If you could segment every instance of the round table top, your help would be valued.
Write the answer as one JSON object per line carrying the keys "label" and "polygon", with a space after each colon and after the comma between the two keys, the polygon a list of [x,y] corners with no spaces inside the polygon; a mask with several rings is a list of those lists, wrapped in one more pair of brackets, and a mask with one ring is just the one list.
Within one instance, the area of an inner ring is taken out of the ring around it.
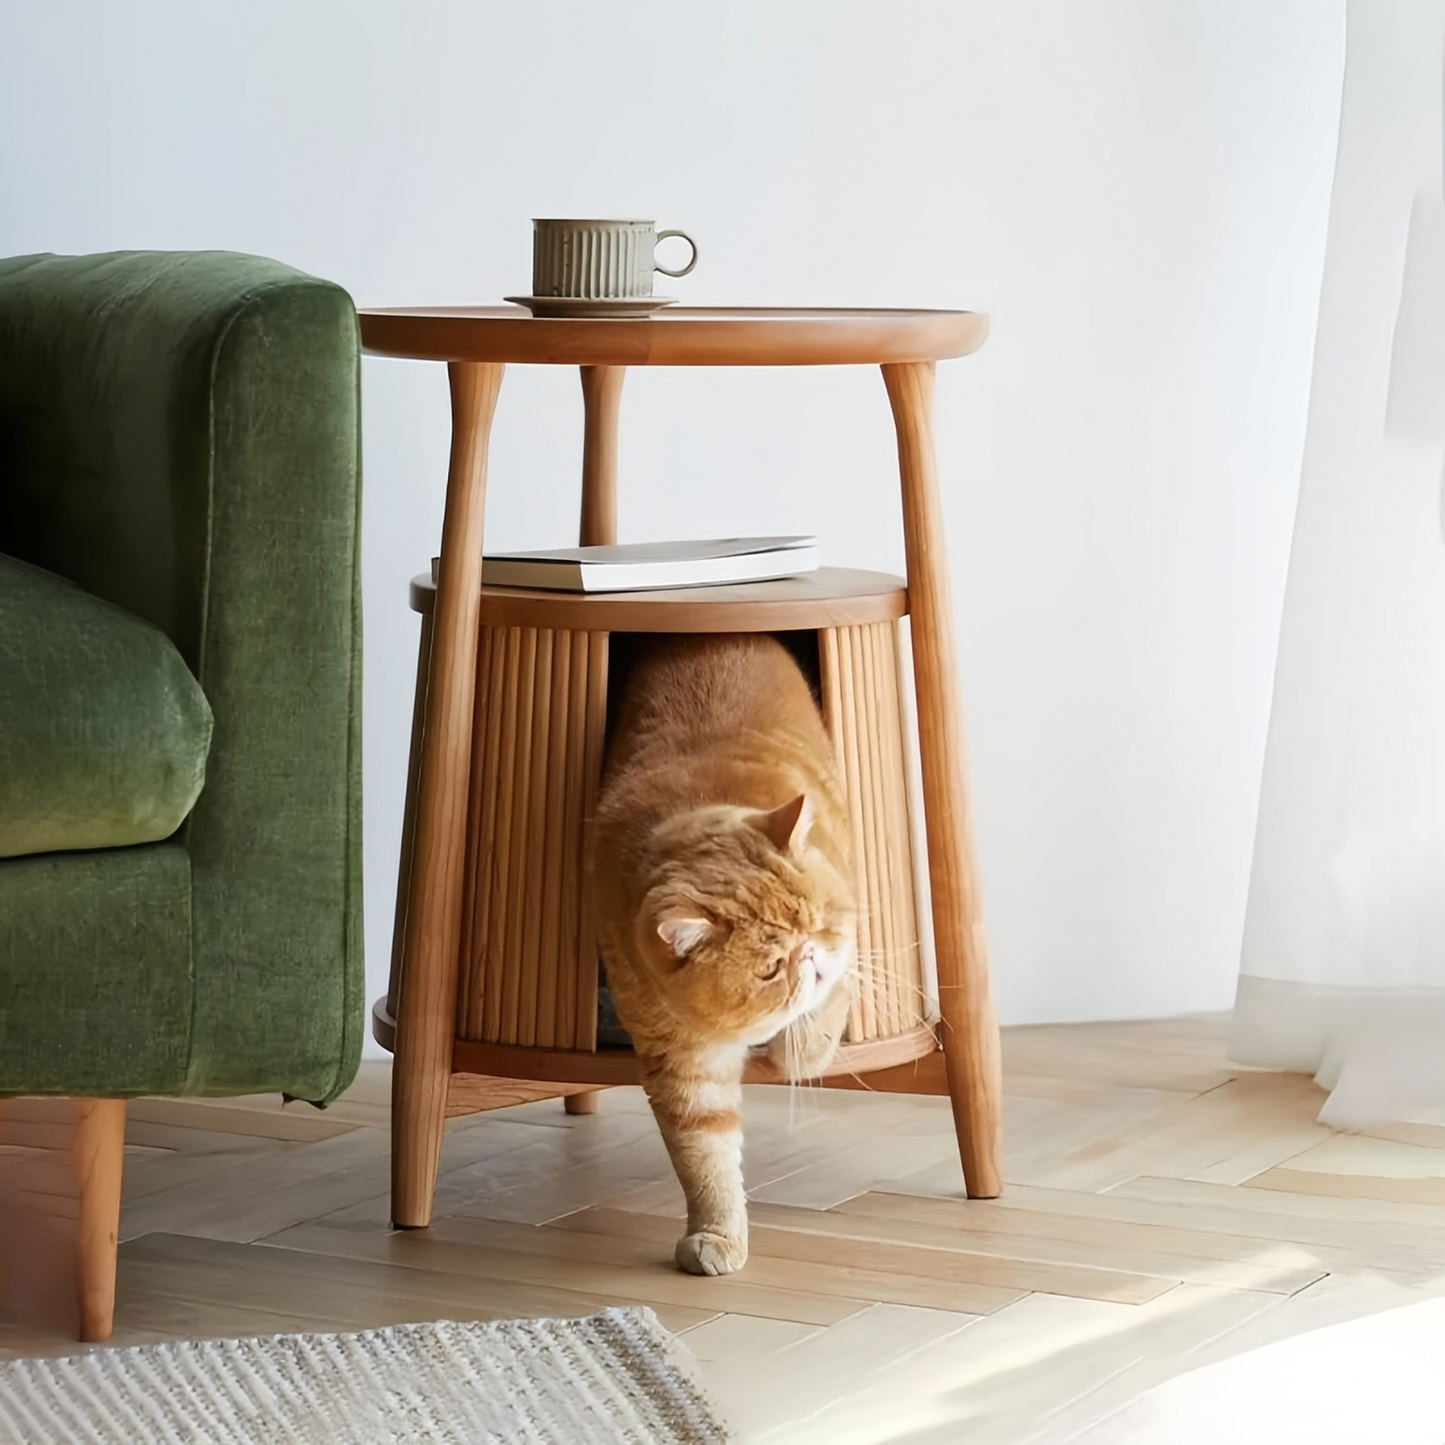
{"label": "round table top", "polygon": [[941,310],[793,308],[669,308],[642,319],[541,319],[516,306],[360,309],[362,348],[372,354],[453,362],[527,363],[581,365],[673,365],[722,366],[875,364],[939,360],[967,355],[983,344],[989,325],[985,313]]}

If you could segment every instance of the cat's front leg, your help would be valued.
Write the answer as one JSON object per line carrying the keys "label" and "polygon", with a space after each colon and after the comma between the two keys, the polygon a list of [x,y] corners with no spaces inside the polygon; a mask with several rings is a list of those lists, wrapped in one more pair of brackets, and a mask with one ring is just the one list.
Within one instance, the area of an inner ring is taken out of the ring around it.
{"label": "cat's front leg", "polygon": [[675,1260],[681,1269],[699,1275],[723,1275],[739,1270],[747,1260],[748,1238],[746,1203],[742,1177],[741,1079],[744,1054],[741,1049],[726,1051],[727,1057],[644,1061],[646,1091],[687,1203],[687,1233],[676,1243]]}

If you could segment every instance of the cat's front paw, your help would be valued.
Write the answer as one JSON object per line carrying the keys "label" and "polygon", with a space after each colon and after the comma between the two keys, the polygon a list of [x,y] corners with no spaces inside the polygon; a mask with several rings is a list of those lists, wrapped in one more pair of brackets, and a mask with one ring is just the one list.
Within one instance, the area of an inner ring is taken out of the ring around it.
{"label": "cat's front paw", "polygon": [[746,1263],[748,1248],[745,1240],[711,1232],[702,1231],[682,1237],[677,1243],[675,1257],[678,1266],[688,1273],[710,1276],[724,1275],[737,1271]]}

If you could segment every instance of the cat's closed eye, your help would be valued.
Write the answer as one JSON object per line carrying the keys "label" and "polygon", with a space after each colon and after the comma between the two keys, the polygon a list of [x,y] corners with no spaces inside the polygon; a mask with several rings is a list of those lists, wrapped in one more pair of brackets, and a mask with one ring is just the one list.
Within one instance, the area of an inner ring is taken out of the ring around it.
{"label": "cat's closed eye", "polygon": [[764,982],[769,982],[778,978],[782,972],[787,960],[785,955],[777,955],[757,971],[759,979]]}

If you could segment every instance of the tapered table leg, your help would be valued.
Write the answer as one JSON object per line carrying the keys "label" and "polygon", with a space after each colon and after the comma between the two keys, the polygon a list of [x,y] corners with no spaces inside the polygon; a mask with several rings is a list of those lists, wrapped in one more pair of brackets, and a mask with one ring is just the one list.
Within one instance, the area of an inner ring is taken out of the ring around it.
{"label": "tapered table leg", "polygon": [[454,1040],[469,768],[474,700],[484,505],[489,433],[504,369],[499,363],[449,363],[453,429],[435,609],[398,1007],[393,1085],[392,1217],[398,1228],[428,1225],[441,1143]]}
{"label": "tapered table leg", "polygon": [[82,1342],[102,1342],[111,1336],[115,1294],[118,1231],[124,1151],[126,1101],[119,1099],[73,1098],[75,1129],[72,1144],[72,1167],[78,1195],[77,1245],[77,1288],[80,1320],[79,1337]]}
{"label": "tapered table leg", "polygon": [[943,523],[932,434],[933,362],[885,364],[882,368],[898,434],[906,559],[926,831],[942,1025],[942,1043],[956,1130],[968,1195],[978,1198],[996,1197],[1002,1189],[1002,1082],[998,1032],[994,1014],[974,845],[954,647]]}
{"label": "tapered table leg", "polygon": [[621,394],[626,368],[618,366],[584,366],[580,368],[585,411],[585,418],[580,545],[611,545],[616,542],[616,524],[618,421]]}

